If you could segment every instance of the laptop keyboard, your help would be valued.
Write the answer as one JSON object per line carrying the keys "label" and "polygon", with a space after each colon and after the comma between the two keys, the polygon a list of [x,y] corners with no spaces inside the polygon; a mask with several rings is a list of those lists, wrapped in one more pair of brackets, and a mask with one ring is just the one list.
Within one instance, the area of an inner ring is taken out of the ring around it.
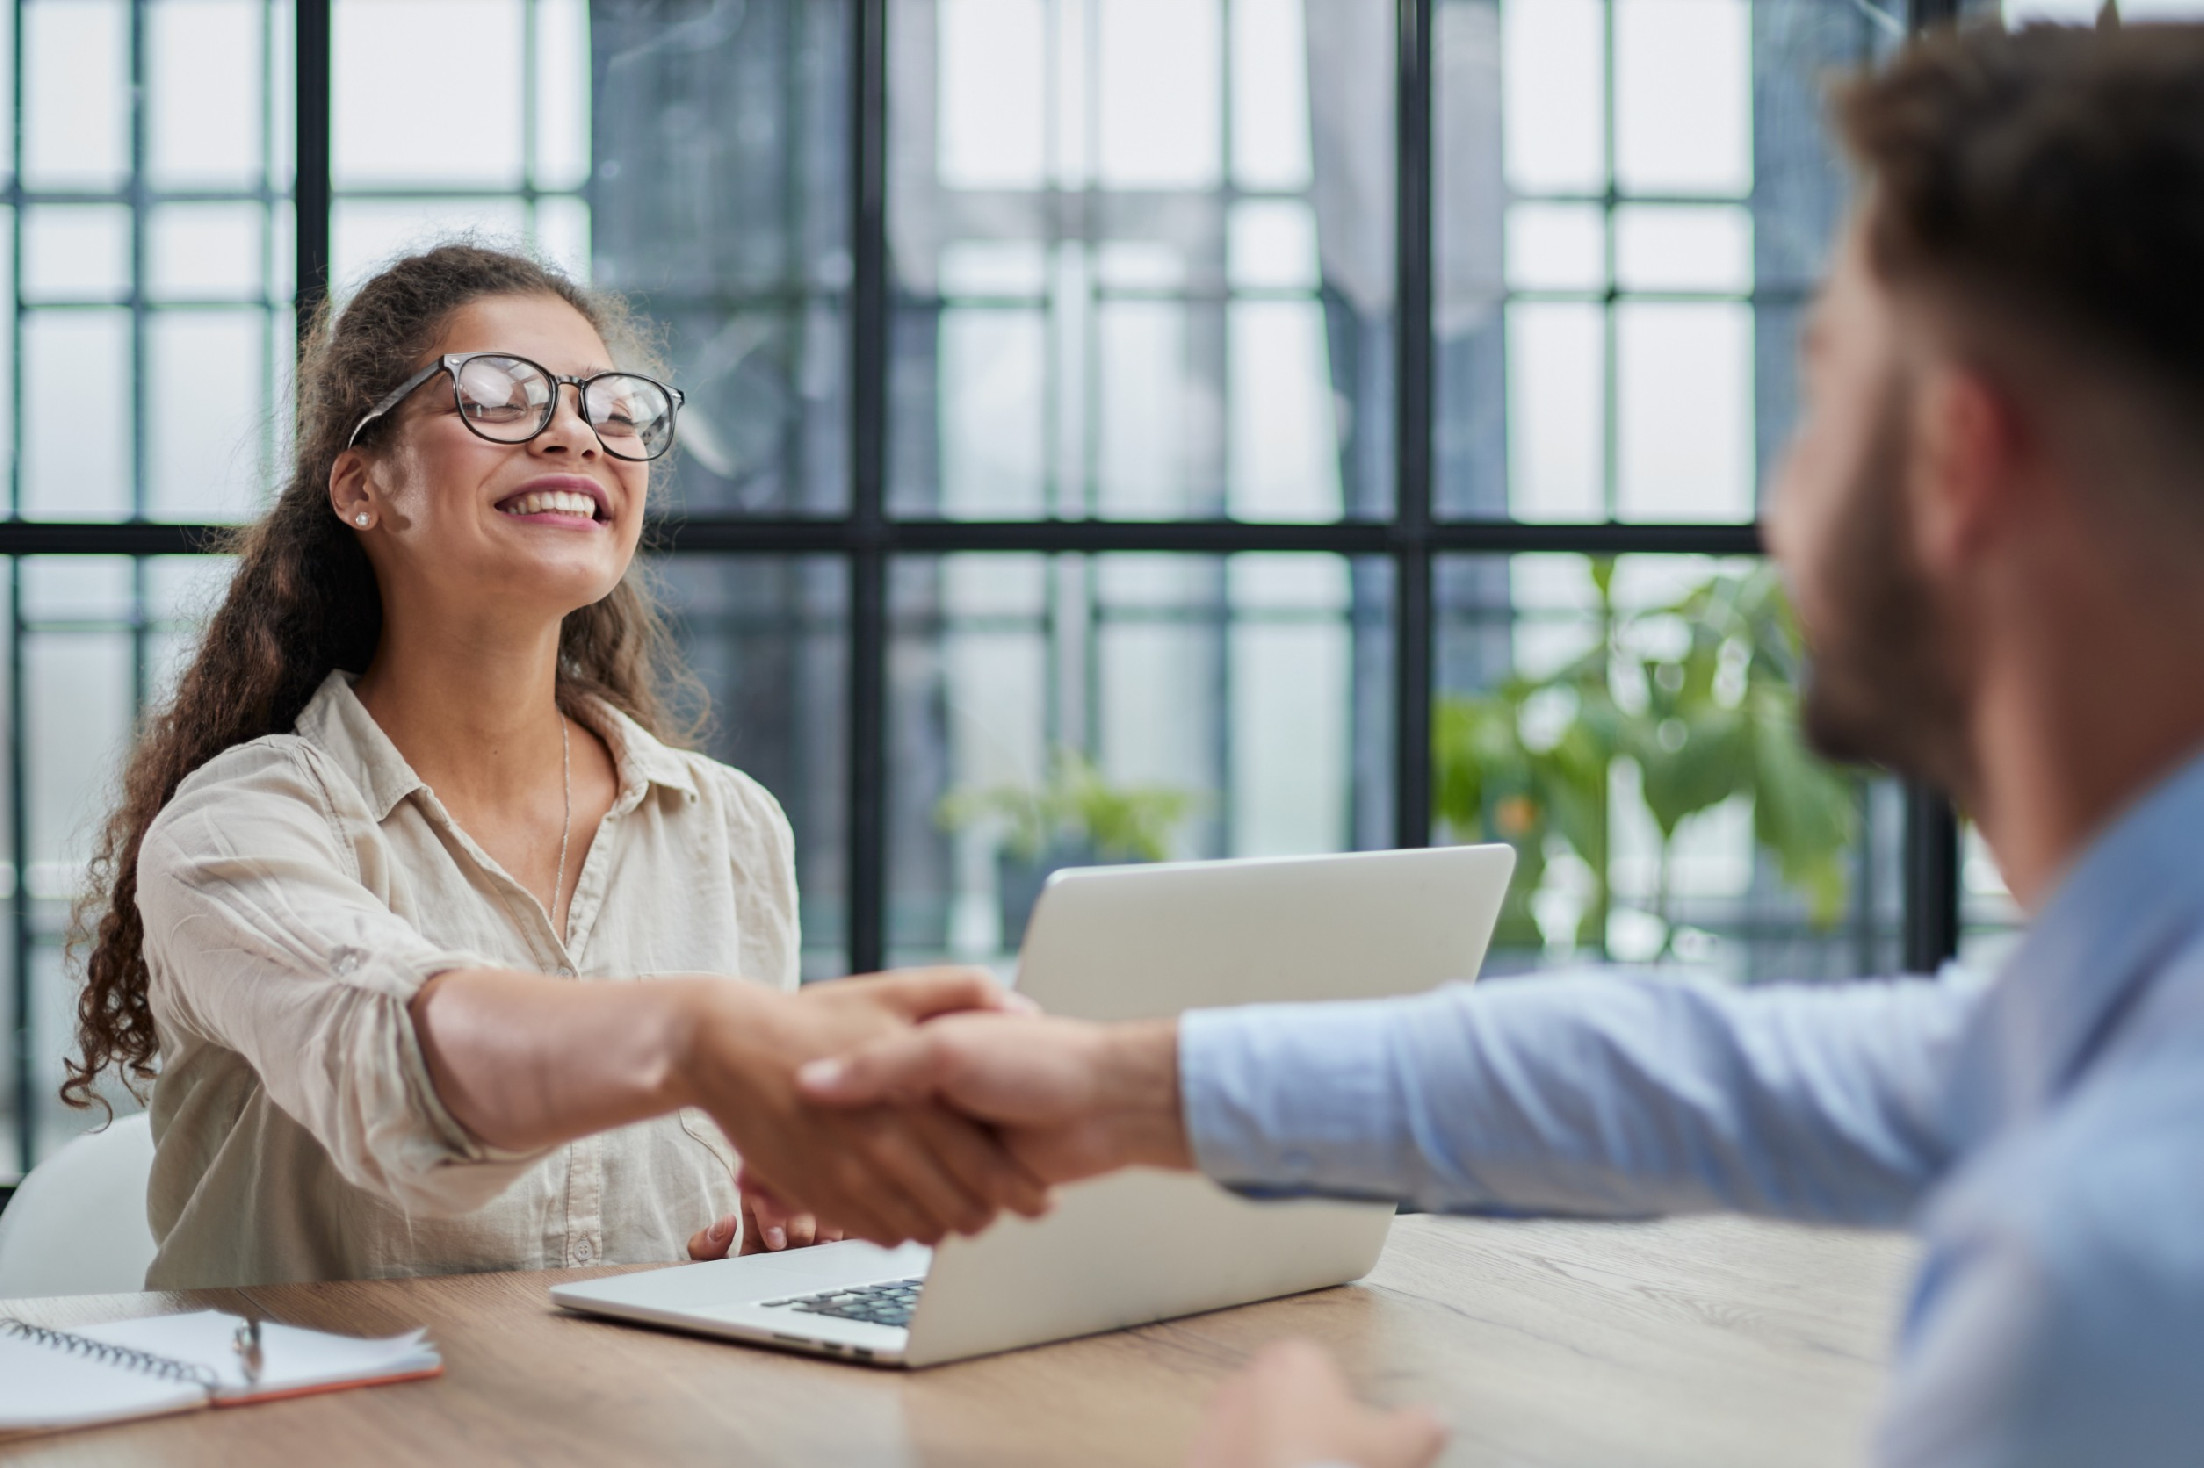
{"label": "laptop keyboard", "polygon": [[764,1308],[789,1308],[800,1312],[899,1328],[908,1327],[923,1281],[922,1277],[880,1283],[761,1302]]}

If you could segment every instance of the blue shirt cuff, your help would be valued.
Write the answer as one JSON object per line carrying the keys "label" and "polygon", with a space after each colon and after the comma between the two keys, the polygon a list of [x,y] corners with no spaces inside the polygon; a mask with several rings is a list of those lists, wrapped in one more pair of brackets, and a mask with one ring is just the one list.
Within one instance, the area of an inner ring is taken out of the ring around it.
{"label": "blue shirt cuff", "polygon": [[1402,1198],[1414,1191],[1404,1147],[1394,1030],[1406,1017],[1401,1000],[1367,1002],[1273,1005],[1190,1011],[1180,1018],[1178,1047],[1183,1113],[1196,1163],[1212,1179],[1240,1191],[1277,1196],[1320,1191],[1327,1195]]}

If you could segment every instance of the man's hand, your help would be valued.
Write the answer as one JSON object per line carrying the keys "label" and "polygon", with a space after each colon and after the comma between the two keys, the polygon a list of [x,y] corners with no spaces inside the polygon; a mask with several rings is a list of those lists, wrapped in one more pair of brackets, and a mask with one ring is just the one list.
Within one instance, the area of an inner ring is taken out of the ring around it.
{"label": "man's hand", "polygon": [[1447,1430],[1428,1412],[1418,1408],[1384,1412],[1358,1404],[1339,1370],[1319,1348],[1306,1341],[1290,1340],[1267,1347],[1250,1366],[1227,1383],[1210,1405],[1188,1460],[1188,1468],[1302,1468],[1310,1464],[1350,1463],[1362,1468],[1428,1468],[1445,1445]]}
{"label": "man's hand", "polygon": [[875,1041],[847,1055],[811,1062],[798,1073],[803,1095],[834,1107],[921,1106],[934,1102],[991,1125],[1031,1174],[1049,1183],[1068,1182],[1133,1164],[1190,1169],[1192,1160],[1179,1110],[1175,1022],[1163,1021],[1106,1026],[1061,1018],[997,1013],[944,1017]]}
{"label": "man's hand", "polygon": [[1047,1207],[1046,1188],[987,1128],[933,1106],[823,1109],[808,1105],[796,1090],[794,1071],[805,1062],[894,1036],[933,1016],[1015,1003],[981,970],[944,968],[811,985],[791,997],[731,984],[705,992],[676,1070],[682,1101],[708,1110],[743,1155],[746,1192],[768,1195],[777,1214],[813,1214],[822,1222],[884,1246],[914,1240],[932,1244],[949,1233],[977,1233],[1004,1207],[1034,1217]]}

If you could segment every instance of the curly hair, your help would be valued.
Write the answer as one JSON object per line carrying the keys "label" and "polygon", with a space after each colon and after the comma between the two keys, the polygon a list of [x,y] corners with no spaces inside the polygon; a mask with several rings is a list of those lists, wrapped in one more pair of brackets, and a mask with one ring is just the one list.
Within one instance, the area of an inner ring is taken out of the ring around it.
{"label": "curly hair", "polygon": [[[107,1104],[94,1088],[102,1073],[114,1068],[132,1090],[154,1077],[160,1042],[149,1003],[143,925],[136,901],[138,855],[148,829],[188,774],[231,747],[290,729],[331,670],[365,671],[383,629],[381,594],[366,553],[329,505],[329,478],[353,425],[433,349],[454,311],[490,296],[550,296],[580,312],[617,351],[649,357],[621,300],[582,289],[556,270],[521,255],[457,242],[399,260],[365,283],[339,313],[325,303],[312,324],[298,368],[291,474],[264,518],[239,532],[226,548],[238,558],[234,576],[171,700],[148,719],[125,767],[119,802],[103,829],[74,925],[75,947],[89,942],[86,979],[77,1007],[78,1056],[68,1060],[61,1098],[75,1108]],[[633,567],[609,595],[566,616],[559,643],[558,701],[570,713],[582,700],[602,700],[660,737],[683,741],[691,728],[671,727],[661,696],[670,681],[694,695],[655,601]]]}

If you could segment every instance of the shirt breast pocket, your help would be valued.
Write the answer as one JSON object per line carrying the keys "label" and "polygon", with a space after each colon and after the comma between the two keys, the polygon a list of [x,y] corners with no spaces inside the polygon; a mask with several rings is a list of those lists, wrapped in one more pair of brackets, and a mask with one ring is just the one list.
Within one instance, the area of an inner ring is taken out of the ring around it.
{"label": "shirt breast pocket", "polygon": [[717,1124],[706,1111],[694,1107],[681,1109],[678,1114],[681,1127],[693,1140],[710,1152],[732,1178],[741,1166],[739,1154]]}

